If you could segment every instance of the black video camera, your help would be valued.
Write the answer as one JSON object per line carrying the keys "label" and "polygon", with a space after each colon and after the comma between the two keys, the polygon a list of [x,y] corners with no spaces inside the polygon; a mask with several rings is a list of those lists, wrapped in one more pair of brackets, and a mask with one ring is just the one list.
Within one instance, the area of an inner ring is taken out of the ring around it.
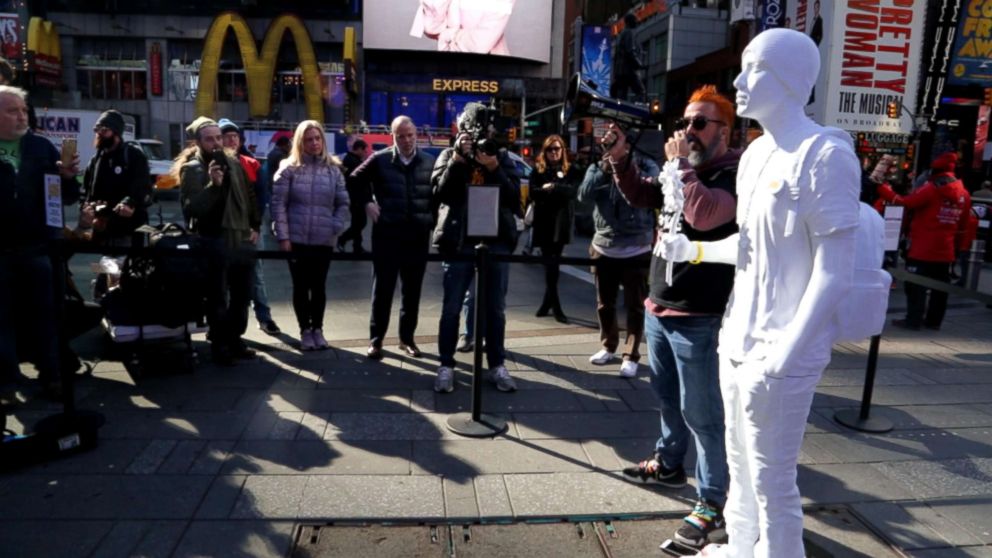
{"label": "black video camera", "polygon": [[472,139],[472,147],[473,153],[483,153],[489,156],[496,156],[502,146],[492,135],[497,130],[496,123],[498,112],[494,107],[475,102],[466,103],[464,110],[458,118],[458,127],[460,132],[469,134]]}

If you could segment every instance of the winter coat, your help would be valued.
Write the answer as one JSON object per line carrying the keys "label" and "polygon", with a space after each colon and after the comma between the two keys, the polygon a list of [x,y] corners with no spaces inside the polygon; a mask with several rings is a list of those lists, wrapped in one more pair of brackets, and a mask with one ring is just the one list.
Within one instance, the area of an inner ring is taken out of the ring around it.
{"label": "winter coat", "polygon": [[939,173],[935,171],[927,183],[906,196],[896,195],[888,185],[882,185],[878,191],[879,195],[887,201],[913,210],[913,216],[910,225],[908,259],[927,262],[953,262],[956,258],[956,250],[968,249],[965,244],[969,218],[971,211],[971,198],[961,181],[949,173]]}
{"label": "winter coat", "polygon": [[408,225],[424,232],[429,231],[433,225],[431,175],[435,162],[435,158],[422,150],[418,150],[409,165],[404,165],[395,146],[377,152],[363,162],[351,175],[352,189],[357,195],[353,202],[362,206],[371,201],[371,195],[380,207],[380,215],[373,228],[388,228],[401,227],[404,231]]}
{"label": "winter coat", "polygon": [[[0,251],[42,248],[62,236],[62,230],[46,225],[45,174],[59,175],[56,163],[59,159],[59,153],[49,140],[29,132],[20,139],[20,164],[17,170],[7,162],[0,160]],[[75,177],[61,177],[63,204],[73,202],[78,198],[79,190]]]}
{"label": "winter coat", "polygon": [[[529,180],[530,184],[529,195],[534,205],[533,234],[533,242],[535,246],[546,246],[550,244],[567,244],[571,241],[575,214],[574,203],[578,185],[581,180],[581,175],[574,165],[570,166],[568,172],[562,176],[558,175],[560,167],[553,168],[549,165],[544,172],[534,171]],[[543,190],[542,186],[548,183],[554,183],[555,187],[549,191]]]}
{"label": "winter coat", "polygon": [[148,222],[147,206],[151,201],[152,188],[147,158],[141,148],[122,142],[117,149],[110,151],[100,150],[90,161],[85,171],[83,183],[86,200],[107,202],[108,207],[114,207],[126,197],[130,199],[130,204],[134,209],[134,214],[128,219],[112,213],[109,217],[106,229],[96,233],[98,239],[128,236],[137,228]]}
{"label": "winter coat", "polygon": [[[600,164],[594,164],[589,166],[578,192],[578,199],[583,202],[590,201],[594,203],[593,217],[596,231],[591,243],[604,248],[620,248],[634,246],[649,246],[653,243],[655,222],[655,216],[652,210],[631,207],[614,184],[613,175],[603,171]],[[634,161],[640,170],[641,176],[655,178],[660,174],[660,169],[654,161],[636,155]]]}
{"label": "winter coat", "polygon": [[281,241],[288,240],[295,244],[323,246],[334,246],[338,237],[350,224],[350,200],[346,188],[344,176],[338,166],[326,164],[309,155],[304,155],[303,165],[293,167],[286,159],[281,163],[274,180],[271,210],[277,239]]}
{"label": "winter coat", "polygon": [[227,169],[223,183],[219,186],[213,185],[207,171],[208,163],[204,161],[200,153],[196,152],[180,169],[180,199],[184,214],[192,230],[201,236],[211,238],[223,238],[228,249],[239,247],[250,238],[251,231],[258,231],[261,221],[254,192],[248,185],[246,176],[241,166],[236,159],[227,156]]}

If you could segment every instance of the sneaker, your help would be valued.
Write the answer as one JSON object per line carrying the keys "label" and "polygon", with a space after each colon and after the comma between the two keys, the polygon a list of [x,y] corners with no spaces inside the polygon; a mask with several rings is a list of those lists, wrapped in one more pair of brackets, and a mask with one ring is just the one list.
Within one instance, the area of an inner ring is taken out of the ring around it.
{"label": "sneaker", "polygon": [[461,352],[470,352],[474,350],[474,341],[466,335],[460,335],[458,343],[456,347],[456,351]]}
{"label": "sneaker", "polygon": [[451,393],[454,389],[453,374],[454,372],[452,368],[445,366],[441,366],[438,370],[434,385],[434,391],[438,393]]}
{"label": "sneaker", "polygon": [[664,467],[656,457],[652,457],[642,461],[637,465],[623,469],[622,473],[624,478],[630,481],[645,484],[656,484],[670,488],[681,488],[687,485],[687,479],[685,471],[681,466],[671,469]]}
{"label": "sneaker", "polygon": [[508,392],[513,392],[517,390],[515,382],[504,365],[500,365],[493,368],[490,373],[490,381],[494,383],[499,391]]}
{"label": "sneaker", "polygon": [[313,345],[315,350],[324,350],[328,348],[328,344],[322,333],[322,329],[319,328],[311,330],[311,336]]}
{"label": "sneaker", "polygon": [[629,359],[624,359],[621,365],[620,370],[620,376],[626,378],[633,378],[637,376],[638,370],[638,363]]}
{"label": "sneaker", "polygon": [[724,519],[719,508],[703,500],[698,500],[692,512],[683,519],[683,523],[675,533],[675,540],[685,545],[700,548],[707,544],[710,533],[724,528]]}
{"label": "sneaker", "polygon": [[605,349],[602,349],[593,355],[589,358],[589,362],[593,364],[600,365],[604,365],[612,361],[615,357],[615,353],[610,352]]}
{"label": "sneaker", "polygon": [[269,319],[270,320],[260,321],[258,328],[265,333],[271,335],[277,335],[281,333],[281,330],[278,326],[273,320]]}
{"label": "sneaker", "polygon": [[311,351],[316,348],[313,337],[313,331],[309,329],[301,331],[301,343],[300,347],[302,351]]}

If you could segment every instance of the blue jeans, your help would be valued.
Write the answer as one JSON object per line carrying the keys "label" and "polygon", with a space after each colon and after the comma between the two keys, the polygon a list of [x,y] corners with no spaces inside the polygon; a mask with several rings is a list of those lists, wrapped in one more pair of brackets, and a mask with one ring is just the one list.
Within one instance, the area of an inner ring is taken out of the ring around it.
{"label": "blue jeans", "polygon": [[[251,299],[253,308],[256,319],[259,323],[267,322],[272,320],[271,308],[268,301],[267,290],[264,278],[261,259],[257,259],[252,272]],[[271,221],[266,214],[267,204],[262,207],[263,216],[256,248],[260,250],[266,250],[266,236],[271,227]]]}
{"label": "blue jeans", "polygon": [[475,309],[475,286],[473,281],[470,286],[464,298],[462,313],[462,335],[469,339],[474,341]]}
{"label": "blue jeans", "polygon": [[661,435],[656,444],[658,457],[666,468],[681,466],[688,447],[690,432],[695,439],[697,458],[695,473],[699,497],[722,507],[726,502],[729,479],[725,443],[724,412],[720,388],[717,337],[721,321],[721,316],[658,317],[647,313],[645,317],[645,336],[651,373],[651,383],[659,399]]}
{"label": "blue jeans", "polygon": [[[458,338],[459,320],[465,295],[475,275],[475,267],[473,262],[465,261],[442,262],[443,278],[443,304],[439,327],[439,336],[438,340],[441,366],[455,366],[454,356]],[[485,295],[486,307],[486,320],[485,327],[487,364],[491,368],[501,365],[505,362],[505,299],[508,286],[509,266],[508,262],[490,262]]]}

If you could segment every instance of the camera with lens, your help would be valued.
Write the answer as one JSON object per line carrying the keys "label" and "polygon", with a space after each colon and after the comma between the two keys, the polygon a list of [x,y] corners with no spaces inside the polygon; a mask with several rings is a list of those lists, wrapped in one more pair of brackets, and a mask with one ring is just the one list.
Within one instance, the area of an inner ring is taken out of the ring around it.
{"label": "camera with lens", "polygon": [[473,153],[483,153],[489,156],[496,156],[502,147],[501,143],[493,137],[497,129],[496,125],[498,112],[494,107],[475,102],[466,103],[464,110],[458,117],[458,127],[460,132],[469,134],[472,139],[472,147]]}

